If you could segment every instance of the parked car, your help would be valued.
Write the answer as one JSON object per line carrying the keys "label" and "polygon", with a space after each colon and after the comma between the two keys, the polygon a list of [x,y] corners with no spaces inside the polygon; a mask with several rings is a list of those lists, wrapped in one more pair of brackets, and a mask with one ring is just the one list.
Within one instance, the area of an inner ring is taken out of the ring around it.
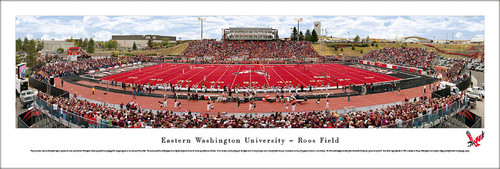
{"label": "parked car", "polygon": [[25,90],[21,92],[20,97],[21,102],[23,106],[23,108],[25,108],[29,106],[29,105],[35,101],[35,98],[37,94],[38,93],[32,90]]}
{"label": "parked car", "polygon": [[473,86],[475,87],[469,88],[467,90],[468,94],[470,92],[478,93],[481,97],[482,98],[484,98],[484,95],[485,93],[483,88],[478,86]]}
{"label": "parked car", "polygon": [[481,101],[483,98],[483,97],[480,93],[474,92],[467,92],[466,95],[470,98],[475,98],[473,99]]}
{"label": "parked car", "polygon": [[453,95],[460,95],[463,93],[456,87],[451,87],[450,94]]}

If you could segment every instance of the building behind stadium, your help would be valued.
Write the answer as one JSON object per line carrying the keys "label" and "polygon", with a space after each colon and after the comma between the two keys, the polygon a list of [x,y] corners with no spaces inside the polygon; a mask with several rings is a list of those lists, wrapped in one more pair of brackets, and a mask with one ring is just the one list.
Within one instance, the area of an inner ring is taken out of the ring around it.
{"label": "building behind stadium", "polygon": [[170,42],[176,41],[176,36],[171,36],[151,35],[112,35],[112,40],[116,40],[118,43],[118,48],[121,49],[132,49],[134,43],[134,41],[138,49],[147,48],[148,46],[148,41],[152,39],[152,43],[162,43],[163,38],[164,39],[168,39],[169,43]]}
{"label": "building behind stadium", "polygon": [[45,50],[49,52],[55,52],[60,48],[61,48],[65,51],[67,51],[67,49],[71,47],[75,47],[74,42],[67,42],[63,40],[57,40],[51,39],[53,40],[43,40],[44,46],[43,50]]}
{"label": "building behind stadium", "polygon": [[279,39],[278,34],[278,29],[268,28],[244,27],[231,27],[229,28],[223,29],[223,34],[222,39],[225,40],[277,40]]}

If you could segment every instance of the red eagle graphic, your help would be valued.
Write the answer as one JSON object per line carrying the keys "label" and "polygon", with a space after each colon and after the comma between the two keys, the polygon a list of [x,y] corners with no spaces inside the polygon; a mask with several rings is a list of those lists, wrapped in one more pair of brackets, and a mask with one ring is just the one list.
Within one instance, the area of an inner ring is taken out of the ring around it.
{"label": "red eagle graphic", "polygon": [[468,147],[471,147],[473,145],[476,147],[480,146],[479,142],[483,139],[484,139],[484,131],[482,131],[482,134],[478,136],[474,139],[473,138],[471,135],[472,134],[468,131],[466,131],[466,135],[467,135],[470,141],[467,143],[469,144]]}

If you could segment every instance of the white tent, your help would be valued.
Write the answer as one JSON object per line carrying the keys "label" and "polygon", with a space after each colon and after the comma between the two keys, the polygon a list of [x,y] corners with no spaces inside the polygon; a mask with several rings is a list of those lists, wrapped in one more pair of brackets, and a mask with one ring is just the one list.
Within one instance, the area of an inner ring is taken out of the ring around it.
{"label": "white tent", "polygon": [[404,41],[406,43],[420,43],[420,40],[416,38],[409,38]]}

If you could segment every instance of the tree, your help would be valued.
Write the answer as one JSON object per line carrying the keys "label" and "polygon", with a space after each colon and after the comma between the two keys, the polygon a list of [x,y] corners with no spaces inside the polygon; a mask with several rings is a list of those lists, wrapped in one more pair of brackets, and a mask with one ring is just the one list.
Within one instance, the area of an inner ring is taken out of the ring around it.
{"label": "tree", "polygon": [[137,50],[137,47],[135,42],[134,41],[132,49],[135,50]]}
{"label": "tree", "polygon": [[162,40],[162,44],[163,46],[167,46],[167,45],[170,40],[167,38],[163,38]]}
{"label": "tree", "polygon": [[37,52],[36,47],[36,43],[34,39],[33,39],[29,41],[28,50],[27,52],[30,53],[36,54]]}
{"label": "tree", "polygon": [[317,33],[313,28],[311,38],[311,42],[317,42],[319,40],[318,37]]}
{"label": "tree", "polygon": [[116,50],[118,47],[118,41],[114,40],[111,41],[112,44],[112,48]]}
{"label": "tree", "polygon": [[108,40],[110,41],[106,41],[105,44],[105,48],[109,49],[109,50],[113,49],[117,50],[116,49],[118,46],[118,42],[115,40]]}
{"label": "tree", "polygon": [[160,48],[162,45],[162,43],[153,43],[152,46],[154,48]]}
{"label": "tree", "polygon": [[376,42],[375,47],[378,47],[378,43],[377,44]]}
{"label": "tree", "polygon": [[343,48],[341,48],[342,53],[343,52]]}
{"label": "tree", "polygon": [[64,51],[64,49],[62,48],[58,48],[57,51],[59,53],[63,53]]}
{"label": "tree", "polygon": [[290,38],[292,39],[290,40],[297,40],[297,37],[298,35],[296,27],[293,27],[292,33]]}
{"label": "tree", "polygon": [[108,40],[106,43],[106,47],[109,51],[110,50],[113,48],[113,44],[111,40]]}
{"label": "tree", "polygon": [[299,40],[302,41],[304,40],[304,36],[302,32],[303,31],[300,31],[299,36]]}
{"label": "tree", "polygon": [[37,42],[36,52],[37,51],[41,51],[44,47],[44,41],[40,41],[42,42]]}
{"label": "tree", "polygon": [[22,42],[22,41],[19,37],[16,41],[16,52],[19,51],[21,51],[23,47]]}
{"label": "tree", "polygon": [[20,55],[16,54],[16,65],[21,63],[22,59],[21,60]]}
{"label": "tree", "polygon": [[307,28],[305,35],[305,41],[311,41],[311,36],[312,38],[310,30],[308,29]]}
{"label": "tree", "polygon": [[355,50],[355,48],[356,47],[352,46],[352,50]]}
{"label": "tree", "polygon": [[105,48],[105,42],[101,41],[99,41],[98,43],[97,41],[97,46],[100,48]]}
{"label": "tree", "polygon": [[356,35],[355,39],[354,37],[354,42],[357,43],[361,40],[360,39],[359,35]]}
{"label": "tree", "polygon": [[366,42],[369,43],[369,36],[366,37]]}
{"label": "tree", "polygon": [[67,39],[64,41],[69,42],[74,42],[73,37],[72,39],[72,35],[70,39]]}
{"label": "tree", "polygon": [[90,38],[87,49],[87,53],[94,53],[95,51],[94,40],[91,38]]}
{"label": "tree", "polygon": [[371,46],[374,46],[376,44],[373,42],[372,41]]}
{"label": "tree", "polygon": [[86,49],[88,45],[88,38],[85,38],[83,42],[82,47],[84,49]]}
{"label": "tree", "polygon": [[360,53],[363,54],[363,50],[361,49]]}
{"label": "tree", "polygon": [[22,50],[26,52],[27,52],[27,51],[29,47],[29,42],[30,42],[26,36],[23,42]]}
{"label": "tree", "polygon": [[335,49],[333,50],[338,51],[338,48],[336,47],[333,48]]}
{"label": "tree", "polygon": [[27,53],[27,57],[25,59],[27,68],[28,67],[32,67],[38,64],[37,63],[36,57],[37,59],[36,42],[34,40],[30,40],[28,44],[26,49],[25,49]]}
{"label": "tree", "polygon": [[152,48],[153,44],[151,39],[149,39],[147,43],[148,47],[151,48]]}

